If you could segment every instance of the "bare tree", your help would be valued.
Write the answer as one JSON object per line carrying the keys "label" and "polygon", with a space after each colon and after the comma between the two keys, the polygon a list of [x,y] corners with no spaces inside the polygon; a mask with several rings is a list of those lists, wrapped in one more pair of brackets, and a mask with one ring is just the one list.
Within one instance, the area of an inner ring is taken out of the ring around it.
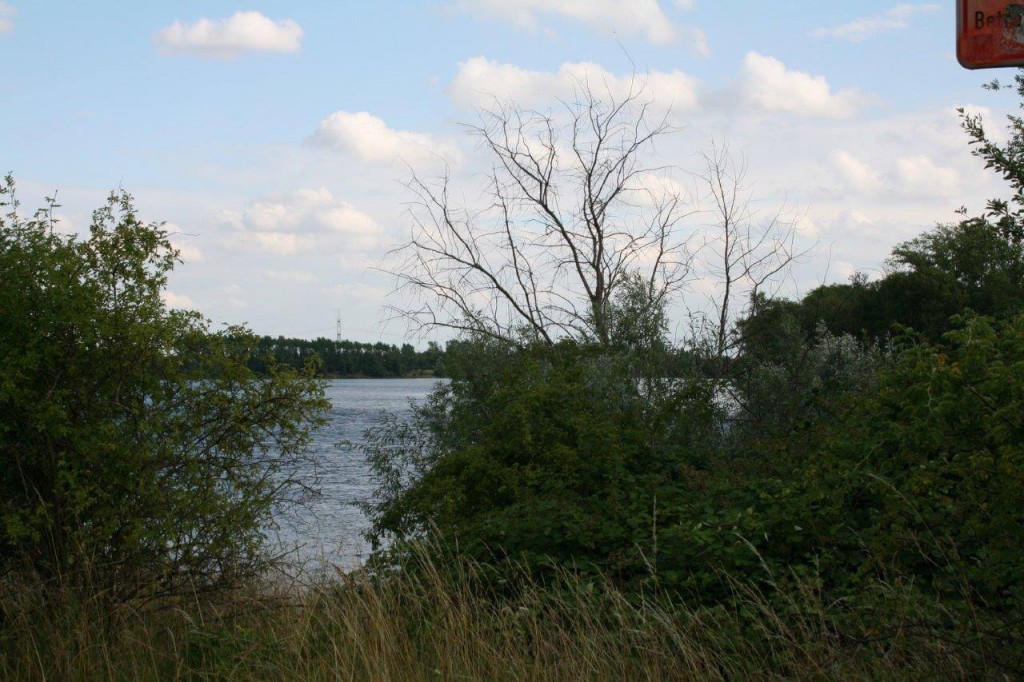
{"label": "bare tree", "polygon": [[551,113],[524,110],[512,102],[496,101],[494,107],[481,113],[479,123],[468,127],[493,160],[482,209],[473,209],[453,200],[449,173],[432,183],[413,173],[408,185],[417,197],[410,209],[412,227],[409,241],[392,251],[392,271],[403,289],[416,294],[414,306],[396,311],[418,328],[444,328],[481,334],[516,343],[533,340],[551,343],[565,337],[608,344],[612,326],[607,318],[615,296],[628,280],[639,277],[647,288],[651,305],[660,305],[683,285],[692,259],[680,223],[692,210],[682,194],[650,180],[668,170],[647,163],[658,138],[673,133],[666,114],[657,114],[638,83],[622,97],[580,81],[575,98]]}
{"label": "bare tree", "polygon": [[773,296],[790,267],[810,250],[796,247],[796,221],[786,214],[785,205],[762,217],[754,206],[750,189],[746,182],[747,165],[742,158],[738,161],[731,155],[728,146],[712,145],[711,152],[702,154],[704,169],[695,176],[710,222],[703,242],[697,252],[706,276],[716,284],[715,294],[710,297],[710,311],[699,316],[693,335],[711,357],[721,359],[734,349],[736,341],[733,326],[736,315],[761,294]]}

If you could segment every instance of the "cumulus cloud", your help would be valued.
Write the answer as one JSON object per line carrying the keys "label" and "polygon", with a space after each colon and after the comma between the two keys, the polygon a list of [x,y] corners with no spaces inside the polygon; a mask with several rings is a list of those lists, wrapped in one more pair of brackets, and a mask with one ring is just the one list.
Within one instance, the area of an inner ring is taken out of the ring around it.
{"label": "cumulus cloud", "polygon": [[197,247],[186,241],[171,239],[171,247],[178,251],[180,257],[185,263],[202,261],[204,258],[203,252]]}
{"label": "cumulus cloud", "polygon": [[864,193],[884,193],[890,196],[897,195],[905,198],[920,197],[948,197],[956,194],[961,185],[961,177],[956,169],[940,165],[927,155],[906,156],[889,160],[883,172],[844,150],[837,150],[832,155],[832,162],[845,184],[853,190]]}
{"label": "cumulus cloud", "polygon": [[426,133],[392,129],[381,119],[366,112],[337,111],[322,120],[310,140],[316,146],[343,151],[354,155],[361,160],[369,162],[390,162],[401,160],[411,163],[440,157],[454,163],[458,160],[459,155],[455,146]]}
{"label": "cumulus cloud", "polygon": [[857,91],[847,90],[833,92],[824,76],[815,76],[805,72],[788,69],[779,59],[750,51],[745,57],[741,67],[740,86],[742,94],[748,103],[767,111],[776,111],[823,117],[838,118],[852,116],[865,102],[865,97]]}
{"label": "cumulus cloud", "polygon": [[865,192],[877,190],[882,186],[881,174],[874,168],[852,154],[844,150],[837,150],[832,155],[833,164],[846,184],[857,191]]}
{"label": "cumulus cloud", "polygon": [[15,8],[2,0],[0,0],[0,34],[4,34],[12,31],[14,26],[13,19],[16,12]]}
{"label": "cumulus cloud", "polygon": [[955,169],[938,165],[929,157],[924,155],[909,157],[904,157],[897,159],[897,175],[906,193],[940,197],[951,196],[957,193],[960,183],[960,175]]}
{"label": "cumulus cloud", "polygon": [[940,5],[932,3],[926,4],[901,4],[891,8],[879,14],[859,18],[832,28],[820,27],[811,32],[812,36],[818,38],[829,38],[854,42],[861,42],[873,37],[882,32],[905,29],[909,26],[912,19],[917,16],[935,12],[941,9]]}
{"label": "cumulus cloud", "polygon": [[459,64],[457,75],[449,86],[448,93],[459,105],[471,107],[490,106],[495,98],[510,99],[525,107],[537,107],[570,97],[583,84],[588,84],[599,94],[607,90],[614,98],[621,99],[642,86],[646,94],[655,98],[659,104],[677,111],[690,111],[696,108],[698,100],[698,80],[680,71],[655,71],[639,76],[629,74],[618,76],[597,64],[582,62],[564,63],[554,72],[527,70],[511,64],[504,64],[478,56]]}
{"label": "cumulus cloud", "polygon": [[[457,9],[496,19],[508,21],[521,28],[534,32],[540,32],[543,24],[541,17],[545,15],[571,19],[577,21],[594,30],[622,33],[628,35],[643,35],[648,41],[658,44],[671,43],[677,39],[678,32],[660,6],[658,0],[632,0],[625,2],[618,0],[456,0],[452,5]],[[676,3],[685,8],[692,6],[692,2]]]}
{"label": "cumulus cloud", "polygon": [[207,57],[232,58],[248,52],[267,52],[294,53],[300,51],[303,30],[298,23],[290,19],[275,21],[256,11],[240,11],[227,18],[219,19],[202,18],[192,23],[177,21],[157,32],[152,39],[155,44],[167,52],[189,53]]}
{"label": "cumulus cloud", "polygon": [[820,233],[820,227],[817,222],[805,213],[801,215],[797,216],[793,219],[793,225],[796,231],[802,236],[810,238],[817,238]]}
{"label": "cumulus cloud", "polygon": [[226,297],[226,301],[231,307],[238,308],[242,308],[247,307],[248,303],[242,296],[247,292],[240,286],[234,283],[222,288],[222,292]]}
{"label": "cumulus cloud", "polygon": [[639,176],[633,184],[634,193],[629,199],[634,203],[645,208],[662,206],[668,200],[677,199],[685,205],[691,203],[693,192],[691,187],[674,177],[657,172],[649,172]]}
{"label": "cumulus cloud", "polygon": [[203,261],[204,255],[201,250],[191,242],[189,235],[185,234],[177,224],[170,222],[164,222],[163,227],[169,235],[171,247],[179,252],[179,256],[185,263]]}
{"label": "cumulus cloud", "polygon": [[994,121],[999,121],[991,108],[987,106],[969,103],[957,108],[950,110],[950,114],[953,116],[959,127],[961,120],[959,109],[963,109],[964,113],[972,117],[980,118],[982,122],[988,124],[985,127],[985,132],[988,138],[993,142],[1001,144],[1007,142],[1007,131],[1005,127],[1001,125],[990,125]]}
{"label": "cumulus cloud", "polygon": [[360,282],[352,284],[343,284],[321,289],[321,293],[351,303],[379,303],[385,301],[391,292],[386,289]]}
{"label": "cumulus cloud", "polygon": [[[823,232],[830,238],[836,238],[845,241],[852,239],[881,240],[887,236],[886,232],[894,232],[891,225],[881,222],[858,208],[845,207],[833,216],[822,220],[824,227]],[[843,278],[853,273],[843,273]]]}
{"label": "cumulus cloud", "polygon": [[685,31],[692,48],[695,53],[702,57],[708,57],[711,53],[710,45],[707,36],[706,32],[702,29],[694,27],[688,27]]}
{"label": "cumulus cloud", "polygon": [[323,251],[365,251],[376,247],[382,230],[374,220],[348,203],[335,199],[327,189],[302,189],[291,193],[275,195],[253,202],[241,212],[228,212],[224,214],[225,221],[236,229],[235,236],[243,242],[255,245],[261,250],[280,255],[287,255],[314,250]]}
{"label": "cumulus cloud", "polygon": [[166,289],[160,292],[161,299],[165,305],[171,308],[184,309],[192,309],[195,307],[191,298],[186,295],[180,295]]}

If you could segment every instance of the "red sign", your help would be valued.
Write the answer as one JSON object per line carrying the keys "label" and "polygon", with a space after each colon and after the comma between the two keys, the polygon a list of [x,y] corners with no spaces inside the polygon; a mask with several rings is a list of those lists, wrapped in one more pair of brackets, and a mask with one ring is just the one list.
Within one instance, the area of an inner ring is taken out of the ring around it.
{"label": "red sign", "polygon": [[961,65],[970,69],[1016,66],[1024,66],[1024,0],[957,0],[957,58]]}

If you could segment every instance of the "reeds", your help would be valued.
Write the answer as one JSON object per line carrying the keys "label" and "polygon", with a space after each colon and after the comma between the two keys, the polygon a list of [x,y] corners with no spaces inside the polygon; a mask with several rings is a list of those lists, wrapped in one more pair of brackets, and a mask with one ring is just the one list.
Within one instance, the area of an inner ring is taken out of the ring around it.
{"label": "reeds", "polygon": [[899,627],[921,618],[922,609],[892,592],[884,596],[890,610],[885,617],[823,602],[813,582],[796,580],[768,595],[743,579],[734,579],[734,598],[727,604],[691,608],[666,595],[628,596],[611,585],[565,572],[555,583],[542,585],[512,565],[500,570],[449,558],[438,560],[423,552],[413,569],[380,574],[365,571],[301,580],[268,580],[230,592],[145,603],[115,604],[100,594],[86,596],[12,577],[3,582],[0,678],[19,680],[252,680],[650,680],[804,678],[814,679],[957,678],[994,676],[998,672],[977,647],[956,647],[937,633]]}

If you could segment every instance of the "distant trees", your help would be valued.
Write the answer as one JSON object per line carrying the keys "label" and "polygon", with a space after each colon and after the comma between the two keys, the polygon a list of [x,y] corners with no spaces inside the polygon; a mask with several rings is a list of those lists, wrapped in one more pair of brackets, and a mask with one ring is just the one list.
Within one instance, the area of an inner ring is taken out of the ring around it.
{"label": "distant trees", "polygon": [[127,193],[115,193],[93,216],[89,237],[82,240],[60,233],[52,216],[53,202],[29,219],[20,215],[9,175],[0,189],[0,355],[0,573],[30,571],[54,586],[85,586],[108,598],[121,599],[232,585],[265,567],[262,541],[273,507],[300,498],[309,485],[306,446],[327,405],[320,384],[310,372],[270,363],[261,377],[245,367],[256,348],[256,339],[239,327],[215,333],[198,313],[167,309],[160,294],[178,257],[161,226],[141,222]]}
{"label": "distant trees", "polygon": [[272,358],[275,362],[299,368],[316,357],[318,370],[324,374],[337,376],[378,378],[420,375],[439,375],[443,373],[444,350],[435,342],[429,342],[427,350],[417,351],[410,343],[399,346],[380,343],[363,343],[346,340],[340,341],[323,338],[312,340],[265,336],[258,339],[257,352],[248,365],[257,372],[266,371],[266,358]]}
{"label": "distant trees", "polygon": [[[915,238],[897,245],[887,260],[887,272],[880,280],[869,281],[860,274],[846,284],[830,284],[813,289],[799,301],[787,303],[788,312],[807,336],[813,336],[819,322],[835,334],[847,333],[861,339],[883,341],[895,331],[897,326],[911,328],[933,341],[938,341],[951,327],[950,318],[966,309],[985,315],[1004,317],[1024,309],[1024,249],[987,215],[938,226]],[[751,316],[770,311],[777,315],[781,303],[773,301],[770,305],[752,309]],[[739,326],[753,329],[753,324],[748,321]]]}

